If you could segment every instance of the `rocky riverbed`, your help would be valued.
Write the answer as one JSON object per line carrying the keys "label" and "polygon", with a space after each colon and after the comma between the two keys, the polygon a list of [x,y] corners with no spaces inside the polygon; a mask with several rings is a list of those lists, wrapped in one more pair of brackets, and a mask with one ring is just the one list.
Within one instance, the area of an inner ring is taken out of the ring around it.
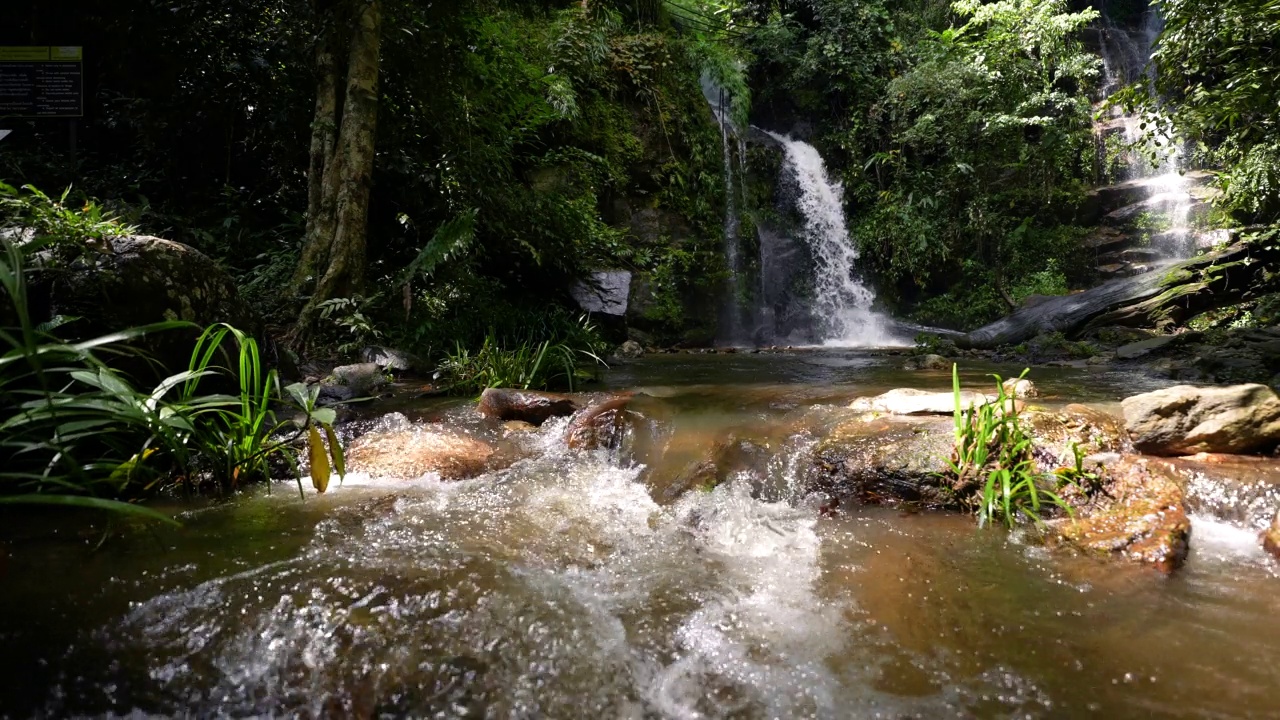
{"label": "rocky riverbed", "polygon": [[[5,714],[156,713],[463,716],[734,717],[1188,715],[1259,716],[1280,704],[1272,669],[1280,664],[1280,570],[1265,548],[1275,547],[1280,464],[1268,454],[1267,387],[1209,393],[1106,368],[1036,368],[1009,405],[1034,439],[1036,469],[1047,474],[1074,464],[1078,450],[1097,482],[1062,494],[1072,511],[1044,511],[1043,524],[981,528],[946,477],[954,440],[949,369],[902,370],[900,356],[828,351],[785,354],[663,355],[618,365],[593,392],[568,395],[491,391],[479,400],[427,398],[407,382],[347,423],[349,475],[302,502],[286,487],[212,506],[173,505],[183,529],[124,530],[94,553],[96,539],[50,531],[36,519],[5,548],[3,604],[30,608],[21,624],[0,620]],[[996,386],[987,373],[1014,375],[1022,369],[970,361],[961,367],[968,405],[990,402]],[[1135,441],[1163,437],[1159,455],[1139,454]],[[42,572],[53,561],[78,567],[73,577]],[[1213,425],[1234,406],[1236,422]]]}

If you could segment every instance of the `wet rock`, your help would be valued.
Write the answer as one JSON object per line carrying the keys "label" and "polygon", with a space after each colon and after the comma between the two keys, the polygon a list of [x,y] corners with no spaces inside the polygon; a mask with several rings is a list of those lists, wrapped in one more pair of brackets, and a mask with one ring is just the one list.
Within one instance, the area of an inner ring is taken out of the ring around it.
{"label": "wet rock", "polygon": [[1101,488],[1087,497],[1074,498],[1066,495],[1075,507],[1074,516],[1049,521],[1045,526],[1049,545],[1070,547],[1088,554],[1121,558],[1152,566],[1164,572],[1171,572],[1181,566],[1187,554],[1191,527],[1182,493],[1178,485],[1157,466],[1152,465],[1144,458],[1130,456],[1106,466],[1103,472]]}
{"label": "wet rock", "polygon": [[957,507],[956,501],[942,479],[954,448],[954,428],[951,419],[916,417],[888,416],[869,420],[851,419],[838,424],[818,445],[814,453],[814,488],[840,498],[850,498],[860,502],[878,504],[883,503],[908,502],[936,508]]}
{"label": "wet rock", "polygon": [[[228,323],[258,339],[264,361],[275,366],[287,360],[266,337],[260,317],[240,298],[234,280],[211,258],[184,244],[150,236],[108,238],[107,247],[73,263],[61,273],[34,277],[30,290],[37,307],[46,293],[50,315],[80,318],[58,330],[60,335],[72,340],[82,340],[116,331],[169,320],[189,321],[201,327],[218,322]],[[187,368],[194,340],[199,330],[179,330],[149,334],[135,343],[163,366],[160,377]],[[156,372],[140,360],[136,369],[130,364],[125,369],[139,378],[148,378]],[[287,363],[286,374],[293,376],[292,363]]]}
{"label": "wet rock", "polygon": [[1158,455],[1185,455],[1203,452],[1218,453],[1244,453],[1269,450],[1280,441],[1280,399],[1273,390],[1263,385],[1240,385],[1229,387],[1208,387],[1178,386],[1127,398],[1122,402],[1128,431],[1136,448],[1141,452]]}
{"label": "wet rock", "polygon": [[337,386],[343,388],[348,392],[332,390],[326,391],[331,395],[344,395],[349,393],[353,397],[363,397],[373,395],[380,389],[388,385],[389,381],[378,364],[370,362],[335,367],[325,379],[322,384],[326,386]]}
{"label": "wet rock", "polygon": [[401,373],[410,372],[420,367],[420,363],[416,357],[409,353],[392,348],[380,346],[369,346],[361,349],[361,360],[365,363],[372,363],[378,365],[382,370]]}
{"label": "wet rock", "polygon": [[517,457],[500,453],[490,444],[469,436],[430,427],[413,425],[400,429],[366,434],[353,441],[346,452],[347,468],[349,472],[363,472],[375,477],[414,479],[433,474],[447,480],[467,479],[511,464]]}
{"label": "wet rock", "polygon": [[740,438],[732,433],[714,439],[694,433],[676,433],[641,478],[658,504],[670,504],[692,491],[711,491],[736,474],[745,473],[752,475],[753,494],[759,494],[760,472],[773,456],[766,448],[753,440]]}
{"label": "wet rock", "polygon": [[630,408],[634,396],[629,394],[615,397],[592,405],[576,414],[570,422],[566,435],[566,443],[571,449],[580,450],[609,449],[614,450],[622,448],[632,424],[642,416]]}
{"label": "wet rock", "polygon": [[628,359],[633,359],[641,357],[645,354],[645,349],[640,343],[633,340],[627,340],[616,349],[614,354],[618,357]]}
{"label": "wet rock", "polygon": [[1007,396],[1020,399],[1037,397],[1038,390],[1032,381],[1024,378],[1011,378],[1004,381],[1002,385],[1004,391]]}
{"label": "wet rock", "polygon": [[1178,337],[1174,335],[1159,336],[1120,346],[1115,351],[1116,358],[1122,360],[1129,360],[1138,358],[1159,350],[1176,341]]}
{"label": "wet rock", "polygon": [[1273,555],[1280,559],[1280,511],[1276,515],[1268,529],[1263,532],[1262,539],[1262,543],[1264,548]]}
{"label": "wet rock", "polygon": [[[953,392],[935,392],[913,389],[895,389],[875,397],[855,399],[849,407],[854,411],[882,413],[892,415],[954,415],[955,399]],[[994,402],[995,398],[972,391],[961,391],[961,406],[966,409],[972,406],[981,406]]]}
{"label": "wet rock", "polygon": [[1081,404],[1072,404],[1056,411],[1025,412],[1020,418],[1033,441],[1033,455],[1041,472],[1048,472],[1060,467],[1073,467],[1075,460],[1074,446],[1085,456],[1107,453],[1124,453],[1133,451],[1122,420],[1113,415]]}
{"label": "wet rock", "polygon": [[502,421],[520,420],[535,425],[540,425],[551,417],[563,417],[571,415],[579,409],[578,403],[569,396],[553,393],[524,390],[493,388],[488,388],[481,393],[476,410],[483,416]]}
{"label": "wet rock", "polygon": [[949,370],[952,366],[952,362],[943,356],[935,354],[927,354],[910,358],[903,364],[903,369],[910,370]]}

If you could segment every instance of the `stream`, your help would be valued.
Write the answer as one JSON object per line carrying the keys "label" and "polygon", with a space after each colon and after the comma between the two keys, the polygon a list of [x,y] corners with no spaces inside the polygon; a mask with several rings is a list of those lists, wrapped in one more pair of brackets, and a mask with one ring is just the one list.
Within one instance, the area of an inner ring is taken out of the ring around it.
{"label": "stream", "polygon": [[[586,718],[697,718],[1276,717],[1280,702],[1280,574],[1250,529],[1196,515],[1190,558],[1172,577],[1139,566],[1050,552],[960,515],[853,506],[829,517],[799,490],[798,471],[813,440],[794,420],[894,387],[950,388],[950,372],[898,370],[902,359],[869,352],[823,350],[801,353],[650,356],[608,371],[605,388],[637,390],[661,401],[670,434],[698,447],[731,433],[750,434],[764,451],[712,492],[693,491],[660,506],[640,479],[642,469],[603,451],[571,451],[562,441],[568,419],[553,419],[523,439],[530,452],[509,468],[459,482],[387,480],[354,473],[325,495],[300,500],[291,482],[253,490],[231,501],[168,503],[184,526],[122,529],[96,549],[100,534],[50,516],[23,517],[0,565],[0,716],[204,716]],[[1044,404],[1081,402],[1112,409],[1121,397],[1168,383],[1105,368],[1033,370]],[[470,423],[467,401],[398,399],[377,408],[422,421]],[[1020,369],[967,363],[965,387],[984,387],[986,371],[1015,376]]]}

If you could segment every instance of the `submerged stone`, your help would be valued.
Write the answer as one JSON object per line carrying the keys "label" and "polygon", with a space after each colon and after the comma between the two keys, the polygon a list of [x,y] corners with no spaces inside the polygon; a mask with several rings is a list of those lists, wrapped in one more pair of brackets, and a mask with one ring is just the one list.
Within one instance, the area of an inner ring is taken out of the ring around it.
{"label": "submerged stone", "polygon": [[926,355],[911,357],[904,363],[903,368],[907,370],[950,370],[953,362],[940,355],[934,354],[926,354]]}
{"label": "submerged stone", "polygon": [[1225,387],[1176,386],[1127,398],[1122,402],[1128,431],[1138,451],[1155,455],[1189,455],[1199,453],[1246,453],[1270,450],[1280,441],[1280,398],[1267,386],[1254,384]]}

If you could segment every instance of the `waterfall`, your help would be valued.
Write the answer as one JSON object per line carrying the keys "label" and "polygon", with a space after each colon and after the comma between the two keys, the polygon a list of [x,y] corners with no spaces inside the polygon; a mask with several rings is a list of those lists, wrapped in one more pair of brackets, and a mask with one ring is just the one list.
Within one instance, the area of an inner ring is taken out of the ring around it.
{"label": "waterfall", "polygon": [[[1103,128],[1120,133],[1127,148],[1121,180],[1143,186],[1146,197],[1143,202],[1148,211],[1165,217],[1171,229],[1159,235],[1152,248],[1171,258],[1186,257],[1191,249],[1189,223],[1194,199],[1190,192],[1190,184],[1182,172],[1184,161],[1182,145],[1167,137],[1159,138],[1160,146],[1152,146],[1144,131],[1142,117],[1124,114],[1120,107],[1111,107],[1112,118]],[[1154,96],[1155,70],[1151,62],[1151,54],[1163,26],[1163,19],[1155,4],[1143,13],[1141,25],[1134,31],[1116,24],[1103,8],[1100,47],[1104,72],[1103,92],[1108,98],[1125,87],[1145,80]],[[1153,165],[1151,156],[1153,152],[1156,161]]]}
{"label": "waterfall", "polygon": [[745,205],[745,182],[738,182],[739,190],[735,192],[735,174],[733,158],[733,146],[730,141],[731,134],[737,138],[741,164],[745,164],[745,139],[734,126],[730,115],[728,94],[708,77],[704,75],[701,80],[702,90],[721,129],[722,139],[723,170],[725,193],[725,215],[723,223],[723,249],[729,275],[726,282],[720,315],[721,339],[731,344],[743,342],[745,338],[742,320],[742,303],[744,267],[741,247],[739,205],[737,192],[741,192]]}
{"label": "waterfall", "polygon": [[822,344],[834,346],[881,346],[901,343],[889,330],[887,319],[872,310],[875,294],[858,280],[857,262],[859,254],[849,237],[844,214],[842,186],[828,177],[823,159],[816,149],[807,143],[774,133],[768,132],[784,148],[787,173],[791,173],[798,187],[797,208],[804,220],[803,236],[813,256],[812,309]]}

